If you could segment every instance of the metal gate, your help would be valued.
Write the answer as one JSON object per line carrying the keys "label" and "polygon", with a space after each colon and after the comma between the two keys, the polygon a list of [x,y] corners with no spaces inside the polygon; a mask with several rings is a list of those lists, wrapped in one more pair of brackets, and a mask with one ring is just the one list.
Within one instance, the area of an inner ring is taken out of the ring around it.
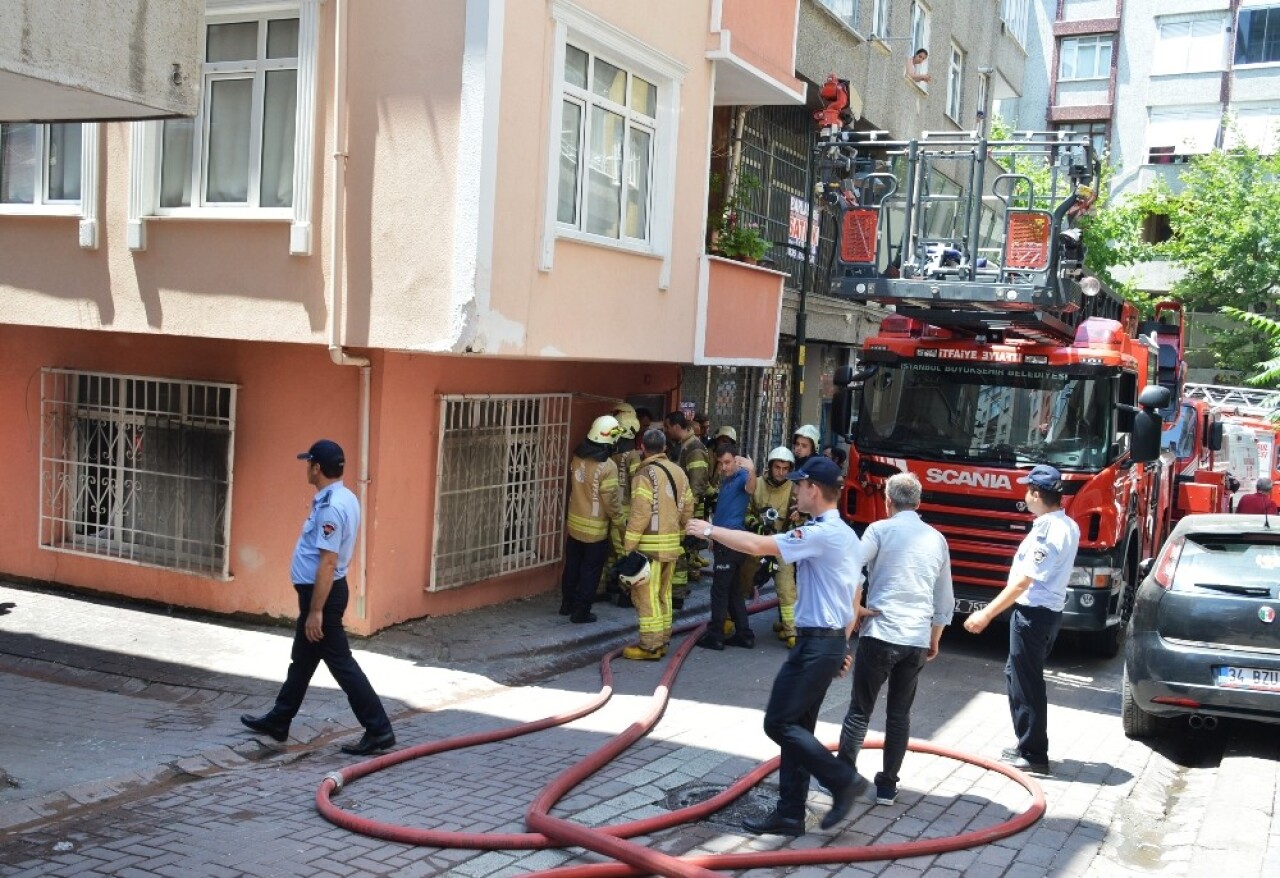
{"label": "metal gate", "polygon": [[707,413],[714,428],[731,425],[738,432],[740,451],[760,464],[770,449],[785,442],[790,413],[791,365],[776,365],[764,368],[724,366],[690,367],[683,370],[681,399],[695,401],[698,411]]}

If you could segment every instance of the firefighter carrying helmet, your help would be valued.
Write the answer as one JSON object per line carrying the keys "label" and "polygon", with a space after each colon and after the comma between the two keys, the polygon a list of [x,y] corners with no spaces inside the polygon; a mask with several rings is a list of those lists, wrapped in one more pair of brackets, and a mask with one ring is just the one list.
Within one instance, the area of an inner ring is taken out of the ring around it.
{"label": "firefighter carrying helmet", "polygon": [[791,450],[785,446],[780,446],[773,449],[768,455],[767,462],[771,463],[775,461],[783,461],[794,467],[795,463],[795,457]]}
{"label": "firefighter carrying helmet", "polygon": [[603,415],[595,419],[587,435],[588,441],[604,444],[611,444],[615,443],[622,431],[619,421],[611,415]]}
{"label": "firefighter carrying helmet", "polygon": [[639,435],[640,429],[639,421],[634,413],[620,412],[615,415],[621,429],[620,438],[625,439],[631,439],[635,438]]}
{"label": "firefighter carrying helmet", "polygon": [[806,424],[798,428],[793,435],[793,437],[804,437],[810,440],[815,451],[819,448],[821,440],[820,434],[816,426],[810,424]]}
{"label": "firefighter carrying helmet", "polygon": [[629,588],[642,584],[650,578],[650,564],[648,559],[644,554],[633,550],[619,560],[614,567],[619,581],[624,587]]}

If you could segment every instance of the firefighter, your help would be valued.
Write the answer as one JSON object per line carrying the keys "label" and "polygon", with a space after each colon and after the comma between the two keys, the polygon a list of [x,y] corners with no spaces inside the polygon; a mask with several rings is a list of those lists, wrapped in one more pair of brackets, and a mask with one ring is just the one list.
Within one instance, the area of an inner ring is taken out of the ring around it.
{"label": "firefighter", "polygon": [[[644,455],[638,447],[639,423],[635,415],[624,410],[615,414],[621,428],[615,454],[611,457],[618,470],[619,494],[619,509],[610,526],[610,550],[597,595],[618,594],[620,598],[625,598],[618,589],[614,567],[624,554],[622,549],[630,503],[630,491],[631,483]],[[622,599],[620,605],[630,605]]]}
{"label": "firefighter", "polygon": [[820,446],[821,438],[818,428],[810,423],[798,428],[793,435],[793,441],[792,450],[794,454],[796,468],[802,467],[807,459],[817,453]]}
{"label": "firefighter", "polygon": [[[787,477],[794,468],[794,456],[790,449],[780,445],[769,452],[764,477],[757,479],[751,502],[749,522],[754,524],[756,532],[765,535],[777,535],[789,529],[791,520],[796,513],[793,484]],[[757,586],[766,583],[771,569],[777,595],[780,620],[772,625],[779,639],[791,647],[795,645],[796,634],[794,620],[796,594],[795,565],[766,558],[744,564],[740,584],[744,594],[748,594]]]}
{"label": "firefighter", "polygon": [[609,457],[621,430],[618,420],[609,414],[595,419],[584,441],[575,449],[570,467],[570,489],[567,514],[565,560],[562,578],[562,601],[559,612],[576,624],[595,622],[597,617],[590,612],[609,546],[608,527],[619,514],[618,467]]}
{"label": "firefighter", "polygon": [[[683,412],[676,409],[667,415],[665,421],[666,436],[675,444],[676,461],[685,474],[694,500],[694,509],[690,510],[691,514],[705,514],[703,503],[710,481],[710,455],[691,428]],[[689,556],[701,553],[692,540],[690,546],[682,553],[674,571],[672,581],[672,604],[675,609],[681,609],[687,596],[691,569],[696,570],[703,566],[701,561],[691,561]]]}
{"label": "firefighter", "polygon": [[681,541],[685,526],[692,516],[694,502],[688,479],[680,468],[672,463],[665,455],[667,437],[662,430],[654,428],[642,435],[644,459],[632,483],[630,510],[624,540],[624,549],[628,552],[639,551],[649,559],[650,574],[647,580],[635,582],[630,588],[630,596],[638,616],[639,642],[624,649],[622,657],[633,660],[657,660],[665,654],[672,627],[672,580],[677,560],[681,555]]}

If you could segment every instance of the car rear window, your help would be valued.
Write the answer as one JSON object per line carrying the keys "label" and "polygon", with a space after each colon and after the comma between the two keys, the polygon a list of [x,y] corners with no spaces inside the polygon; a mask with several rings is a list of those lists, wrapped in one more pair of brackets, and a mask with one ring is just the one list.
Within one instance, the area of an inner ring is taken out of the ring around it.
{"label": "car rear window", "polygon": [[1207,587],[1222,591],[1267,594],[1280,582],[1280,535],[1252,534],[1227,535],[1190,533],[1186,535],[1186,541],[1173,578],[1172,588],[1176,591],[1202,589]]}

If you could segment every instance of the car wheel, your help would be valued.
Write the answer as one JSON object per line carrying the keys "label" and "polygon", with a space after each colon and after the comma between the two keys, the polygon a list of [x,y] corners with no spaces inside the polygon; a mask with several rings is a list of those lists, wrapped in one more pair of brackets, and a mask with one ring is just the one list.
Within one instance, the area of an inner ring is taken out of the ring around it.
{"label": "car wheel", "polygon": [[1124,734],[1129,738],[1147,738],[1159,736],[1166,726],[1162,719],[1142,710],[1134,699],[1126,668],[1123,675],[1121,692],[1122,702],[1121,718]]}
{"label": "car wheel", "polygon": [[1121,624],[1117,624],[1100,631],[1083,632],[1082,636],[1085,646],[1091,652],[1103,658],[1115,658],[1119,653],[1124,637],[1126,626]]}

